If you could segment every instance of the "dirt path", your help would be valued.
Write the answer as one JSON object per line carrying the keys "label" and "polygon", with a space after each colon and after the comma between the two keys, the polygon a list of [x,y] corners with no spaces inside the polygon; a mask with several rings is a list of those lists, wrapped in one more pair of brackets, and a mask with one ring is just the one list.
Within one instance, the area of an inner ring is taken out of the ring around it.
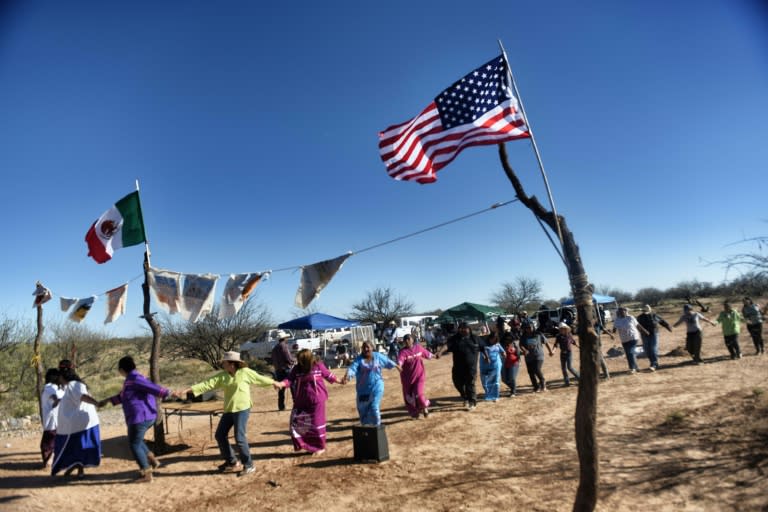
{"label": "dirt path", "polygon": [[[494,403],[481,403],[474,412],[463,411],[450,381],[451,358],[428,362],[428,394],[435,403],[428,419],[411,420],[404,411],[397,372],[387,372],[383,412],[392,460],[379,464],[353,462],[351,428],[356,422],[353,385],[331,387],[328,405],[328,452],[318,457],[294,454],[287,432],[288,412],[277,412],[274,391],[255,388],[249,438],[257,467],[256,473],[245,477],[215,474],[219,451],[209,437],[208,417],[186,417],[181,431],[177,417],[170,420],[168,442],[190,447],[161,457],[163,463],[153,484],[132,484],[137,468],[129,456],[123,425],[104,426],[103,465],[88,471],[84,481],[52,477],[38,467],[38,436],[4,439],[0,449],[0,511],[49,511],[59,509],[126,511],[263,510],[294,510],[312,507],[330,511],[429,510],[433,511],[500,510],[570,511],[578,479],[578,466],[572,427],[577,387],[563,388],[557,356],[547,359],[544,369],[552,390],[534,395],[523,367],[520,374],[521,395]],[[768,356],[754,357],[749,339],[742,335],[746,356],[738,361],[727,360],[718,329],[707,327],[704,347],[707,364],[694,366],[683,357],[661,357],[662,370],[628,375],[623,357],[608,360],[615,377],[601,383],[599,402],[599,431],[601,478],[599,511],[693,511],[768,510]],[[680,330],[662,335],[661,354],[682,343]]]}

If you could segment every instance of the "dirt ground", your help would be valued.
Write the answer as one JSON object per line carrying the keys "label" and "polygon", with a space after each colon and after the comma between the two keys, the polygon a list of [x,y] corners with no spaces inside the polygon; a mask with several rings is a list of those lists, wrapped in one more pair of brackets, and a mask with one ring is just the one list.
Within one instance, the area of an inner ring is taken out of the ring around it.
{"label": "dirt ground", "polygon": [[[288,412],[278,412],[273,389],[253,388],[254,405],[249,427],[249,439],[257,470],[248,476],[217,474],[218,452],[210,437],[208,416],[185,416],[182,429],[177,416],[169,419],[169,444],[186,447],[161,456],[162,465],[151,484],[133,483],[137,469],[129,454],[123,425],[119,421],[104,425],[102,466],[89,469],[83,481],[61,476],[54,478],[39,467],[39,436],[5,438],[0,445],[0,511],[102,510],[117,511],[272,510],[406,510],[449,511],[491,510],[570,511],[579,478],[573,423],[577,387],[563,388],[557,354],[544,364],[551,390],[534,395],[523,366],[518,381],[522,388],[519,396],[481,404],[472,412],[464,411],[450,380],[451,357],[427,362],[427,389],[434,406],[428,419],[411,420],[404,411],[397,371],[387,372],[383,412],[391,459],[382,463],[357,463],[353,460],[352,427],[356,422],[353,385],[331,387],[328,405],[328,451],[320,456],[294,454],[287,430]],[[704,365],[692,365],[687,357],[668,355],[661,357],[662,370],[650,373],[645,359],[640,359],[641,373],[628,375],[624,357],[608,359],[614,377],[599,384],[600,493],[598,511],[768,511],[768,355],[755,356],[750,338],[742,333],[743,360],[728,360],[719,328],[705,326]],[[683,344],[684,327],[661,333],[661,355],[667,354]],[[605,350],[613,343],[604,336]]]}

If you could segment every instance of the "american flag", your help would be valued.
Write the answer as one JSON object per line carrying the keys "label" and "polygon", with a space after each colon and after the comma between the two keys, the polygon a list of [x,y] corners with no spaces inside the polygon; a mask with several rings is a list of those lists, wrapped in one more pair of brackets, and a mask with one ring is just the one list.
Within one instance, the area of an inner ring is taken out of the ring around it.
{"label": "american flag", "polygon": [[379,146],[381,159],[385,164],[389,175],[394,179],[431,183],[436,181],[436,172],[446,166],[465,148],[470,146],[492,144],[531,136],[509,83],[506,60],[500,55],[462,78],[440,93],[421,113],[411,120],[390,127],[381,132]]}

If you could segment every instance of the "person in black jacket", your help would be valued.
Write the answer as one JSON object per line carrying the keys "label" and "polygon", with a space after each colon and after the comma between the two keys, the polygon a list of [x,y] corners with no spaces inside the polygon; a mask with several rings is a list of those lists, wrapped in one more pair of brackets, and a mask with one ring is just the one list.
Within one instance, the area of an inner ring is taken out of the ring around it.
{"label": "person in black jacket", "polygon": [[455,386],[464,401],[464,405],[469,412],[476,407],[477,401],[475,383],[478,366],[478,357],[483,345],[480,339],[472,334],[467,323],[463,322],[459,325],[458,332],[448,340],[446,348],[441,355],[449,352],[453,353],[452,379]]}
{"label": "person in black jacket", "polygon": [[668,331],[672,331],[671,326],[662,318],[653,311],[650,305],[644,305],[644,312],[637,317],[637,321],[649,334],[641,333],[644,352],[649,361],[650,370],[654,371],[659,368],[658,357],[658,341],[659,325],[665,327]]}

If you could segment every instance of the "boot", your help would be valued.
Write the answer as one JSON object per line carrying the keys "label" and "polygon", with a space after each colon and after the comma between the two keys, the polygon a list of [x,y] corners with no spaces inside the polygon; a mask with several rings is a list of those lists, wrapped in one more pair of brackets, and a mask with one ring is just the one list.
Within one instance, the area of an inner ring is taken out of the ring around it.
{"label": "boot", "polygon": [[153,470],[157,469],[159,468],[161,464],[160,462],[152,452],[149,452],[147,455],[148,462],[149,462]]}
{"label": "boot", "polygon": [[139,476],[136,481],[138,483],[151,483],[153,480],[152,470],[151,468],[147,468],[147,469],[139,471]]}

